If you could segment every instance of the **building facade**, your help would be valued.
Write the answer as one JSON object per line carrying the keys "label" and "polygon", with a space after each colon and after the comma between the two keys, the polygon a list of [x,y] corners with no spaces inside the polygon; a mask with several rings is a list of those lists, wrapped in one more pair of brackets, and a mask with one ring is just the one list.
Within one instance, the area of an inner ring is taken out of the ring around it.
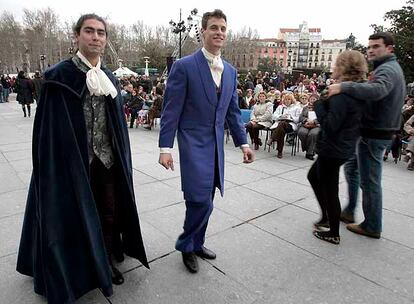
{"label": "building facade", "polygon": [[222,55],[233,64],[237,69],[246,71],[251,70],[257,70],[259,64],[259,60],[263,58],[269,58],[270,62],[278,64],[284,71],[289,72],[293,70],[314,69],[319,69],[325,71],[332,71],[336,58],[342,51],[346,50],[346,39],[323,40],[321,28],[309,28],[307,22],[304,21],[298,28],[280,28],[277,38],[257,39],[248,44],[245,42],[238,46],[234,45],[227,47]]}

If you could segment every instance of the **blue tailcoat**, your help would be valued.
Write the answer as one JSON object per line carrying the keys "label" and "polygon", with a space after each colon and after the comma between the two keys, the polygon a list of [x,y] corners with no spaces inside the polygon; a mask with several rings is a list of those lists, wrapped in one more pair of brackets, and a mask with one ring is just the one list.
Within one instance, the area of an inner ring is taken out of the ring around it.
{"label": "blue tailcoat", "polygon": [[[185,200],[198,202],[207,201],[215,187],[219,188],[222,196],[224,189],[224,123],[227,122],[232,135],[235,146],[247,143],[246,134],[238,105],[237,84],[237,71],[229,64],[223,60],[224,66],[220,89],[221,93],[218,101],[217,90],[206,59],[202,51],[198,51],[175,62],[168,77],[164,101],[159,142],[159,147],[173,147],[174,139],[176,132],[179,146],[182,188]],[[218,177],[215,181],[216,167],[218,171]]]}

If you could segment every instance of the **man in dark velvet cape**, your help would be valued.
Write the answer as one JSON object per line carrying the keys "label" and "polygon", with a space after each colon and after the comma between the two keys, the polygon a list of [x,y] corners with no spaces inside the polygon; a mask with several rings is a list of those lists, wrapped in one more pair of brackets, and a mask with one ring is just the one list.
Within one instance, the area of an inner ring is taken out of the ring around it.
{"label": "man in dark velvet cape", "polygon": [[[92,289],[101,288],[105,296],[112,295],[111,265],[105,246],[100,219],[90,181],[90,159],[88,155],[88,141],[83,104],[88,90],[86,83],[86,74],[76,67],[73,60],[69,59],[59,63],[45,72],[45,79],[34,122],[32,151],[33,161],[33,172],[28,197],[17,263],[17,272],[34,277],[34,286],[35,292],[46,297],[49,303],[61,303],[72,302]],[[142,239],[133,188],[130,146],[127,128],[121,107],[121,93],[117,90],[117,97],[103,96],[107,129],[110,136],[114,161],[113,170],[115,183],[117,224],[113,237],[113,254],[121,261],[124,254],[137,259],[148,268],[148,264]],[[118,87],[117,81],[106,67],[100,67],[114,86]]]}

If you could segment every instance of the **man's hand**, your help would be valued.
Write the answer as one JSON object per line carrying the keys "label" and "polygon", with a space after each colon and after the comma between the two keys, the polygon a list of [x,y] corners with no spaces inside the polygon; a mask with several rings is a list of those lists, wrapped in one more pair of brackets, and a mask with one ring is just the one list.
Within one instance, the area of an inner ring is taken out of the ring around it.
{"label": "man's hand", "polygon": [[159,160],[159,164],[161,164],[164,168],[168,169],[167,170],[171,168],[172,171],[174,171],[174,164],[173,159],[171,153],[160,153]]}
{"label": "man's hand", "polygon": [[328,97],[331,97],[332,95],[336,95],[341,93],[341,85],[339,84],[333,84],[328,87]]}
{"label": "man's hand", "polygon": [[242,148],[243,156],[243,163],[251,163],[255,160],[255,156],[253,151],[250,148],[246,147],[244,148]]}

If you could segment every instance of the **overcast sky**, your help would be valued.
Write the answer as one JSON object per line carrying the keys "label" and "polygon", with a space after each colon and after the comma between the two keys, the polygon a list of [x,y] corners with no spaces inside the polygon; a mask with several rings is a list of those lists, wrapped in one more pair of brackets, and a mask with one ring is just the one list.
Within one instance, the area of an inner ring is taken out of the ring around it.
{"label": "overcast sky", "polygon": [[[307,21],[310,28],[317,27],[321,28],[324,39],[346,38],[352,32],[360,43],[366,44],[368,37],[372,32],[369,25],[374,23],[383,24],[383,17],[386,12],[392,9],[398,9],[405,5],[405,0],[314,0],[295,0],[279,1],[275,0],[249,1],[204,1],[200,2],[187,0],[140,0],[103,1],[91,0],[21,0],[17,1],[5,0],[0,0],[0,10],[6,10],[13,13],[20,22],[25,8],[32,9],[42,9],[50,7],[59,15],[61,21],[76,21],[82,13],[94,12],[108,18],[110,22],[129,25],[141,20],[148,25],[155,25],[160,24],[167,25],[170,19],[177,21],[179,17],[179,9],[182,8],[183,18],[187,17],[192,9],[196,7],[200,14],[218,8],[222,9],[228,17],[228,28],[236,31],[245,26],[257,29],[261,38],[276,38],[279,28],[297,28],[302,21]],[[117,4],[111,6],[106,3],[112,3]]]}

